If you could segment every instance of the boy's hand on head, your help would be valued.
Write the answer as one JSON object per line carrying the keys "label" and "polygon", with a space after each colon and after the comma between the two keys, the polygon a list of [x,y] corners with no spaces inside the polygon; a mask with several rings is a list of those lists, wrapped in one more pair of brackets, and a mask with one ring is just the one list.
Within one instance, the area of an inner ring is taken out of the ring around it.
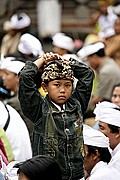
{"label": "boy's hand on head", "polygon": [[47,53],[43,55],[44,61],[45,66],[46,65],[52,61],[59,60],[61,60],[61,57],[59,55],[52,52],[48,53]]}
{"label": "boy's hand on head", "polygon": [[63,58],[63,57],[56,53],[50,52],[48,53],[46,53],[40,57],[34,62],[38,67],[39,69],[43,64],[45,66],[51,62],[53,61],[57,61],[56,60],[60,62],[60,63],[65,62],[67,64],[71,63],[70,62],[70,61]]}

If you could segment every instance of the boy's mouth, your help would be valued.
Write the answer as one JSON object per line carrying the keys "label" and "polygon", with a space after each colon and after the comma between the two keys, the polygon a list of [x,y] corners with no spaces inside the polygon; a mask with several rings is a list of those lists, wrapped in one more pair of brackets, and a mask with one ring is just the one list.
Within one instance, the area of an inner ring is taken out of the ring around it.
{"label": "boy's mouth", "polygon": [[66,98],[65,96],[59,96],[58,99],[63,100],[67,99]]}

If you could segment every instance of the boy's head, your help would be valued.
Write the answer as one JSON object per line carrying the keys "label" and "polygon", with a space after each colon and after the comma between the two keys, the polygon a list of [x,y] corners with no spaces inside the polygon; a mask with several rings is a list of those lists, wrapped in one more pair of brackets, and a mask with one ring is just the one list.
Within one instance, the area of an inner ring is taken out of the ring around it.
{"label": "boy's head", "polygon": [[62,106],[69,98],[72,92],[73,86],[73,81],[74,79],[73,72],[70,66],[63,62],[56,61],[48,64],[47,67],[46,66],[42,75],[42,86],[45,92],[48,93],[49,96],[51,100],[52,101],[60,106]]}
{"label": "boy's head", "polygon": [[69,65],[64,62],[62,62],[55,60],[54,62],[50,62],[44,69],[42,76],[42,81],[47,84],[49,82],[53,80],[59,79],[58,80],[62,79],[67,80],[71,80],[73,83],[74,79],[74,75],[70,65]]}

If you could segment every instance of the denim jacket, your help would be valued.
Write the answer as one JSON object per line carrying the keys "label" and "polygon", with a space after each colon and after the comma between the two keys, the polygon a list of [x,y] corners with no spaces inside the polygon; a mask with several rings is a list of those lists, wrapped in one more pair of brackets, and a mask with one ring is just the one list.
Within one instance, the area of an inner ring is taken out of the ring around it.
{"label": "denim jacket", "polygon": [[34,126],[32,146],[33,150],[33,156],[40,154],[50,155],[55,158],[55,159],[59,164],[62,170],[63,180],[76,180],[84,177],[84,172],[83,161],[84,157],[83,138],[83,125],[82,127],[83,119],[83,115],[86,111],[91,94],[92,86],[94,75],[93,70],[84,64],[73,59],[72,58],[70,64],[74,72],[74,75],[78,80],[76,87],[74,88],[70,98],[65,104],[65,110],[59,111],[55,105],[51,102],[48,95],[45,97],[41,96],[34,82],[35,75],[37,74],[38,70],[37,66],[32,62],[28,61],[25,66],[22,70],[19,75],[19,98],[22,110],[25,115],[33,122]]}

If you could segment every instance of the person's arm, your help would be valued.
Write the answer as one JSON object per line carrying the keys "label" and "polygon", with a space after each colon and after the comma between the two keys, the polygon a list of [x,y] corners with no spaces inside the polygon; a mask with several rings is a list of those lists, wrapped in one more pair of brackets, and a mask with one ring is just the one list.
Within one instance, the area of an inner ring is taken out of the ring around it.
{"label": "person's arm", "polygon": [[78,78],[78,81],[74,92],[73,93],[74,96],[80,101],[82,109],[83,114],[84,114],[87,108],[91,95],[93,82],[94,76],[94,72],[91,68],[86,65],[71,58],[71,64],[70,64],[74,72],[74,75],[77,80]]}
{"label": "person's arm", "polygon": [[[27,61],[23,69],[20,71],[19,76],[19,83],[18,96],[20,103],[20,105],[24,115],[28,118],[33,121],[35,121],[35,117],[39,116],[40,109],[40,105],[42,105],[38,102],[42,102],[42,98],[38,90],[37,86],[34,81],[36,75],[38,71],[38,66],[37,68],[36,64],[31,61]],[[39,109],[39,111],[36,110]]]}

